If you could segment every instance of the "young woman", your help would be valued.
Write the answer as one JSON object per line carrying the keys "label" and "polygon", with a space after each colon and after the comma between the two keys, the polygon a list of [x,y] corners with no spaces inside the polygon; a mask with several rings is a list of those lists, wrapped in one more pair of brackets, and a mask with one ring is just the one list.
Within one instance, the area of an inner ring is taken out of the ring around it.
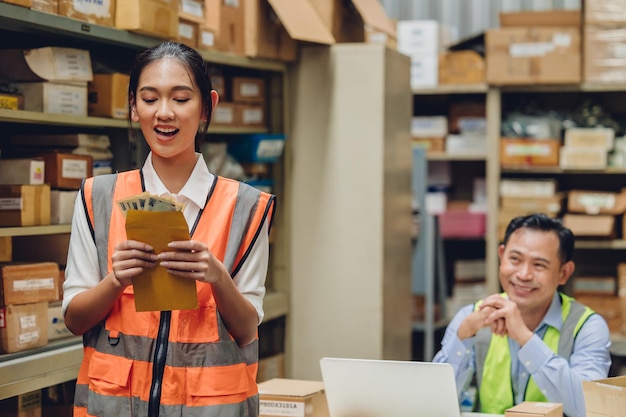
{"label": "young woman", "polygon": [[[256,416],[258,412],[258,393],[255,380],[258,361],[257,327],[263,317],[262,303],[268,262],[268,236],[276,198],[239,182],[210,174],[196,144],[206,133],[218,96],[212,88],[204,60],[196,51],[181,44],[165,42],[138,55],[130,76],[129,89],[129,118],[138,125],[151,150],[142,169],[91,178],[85,181],[76,201],[64,287],[63,306],[66,326],[75,334],[83,335],[84,357],[78,378],[75,396],[75,416],[161,416]],[[173,198],[184,205],[183,213],[189,227],[191,240],[170,242],[168,251],[157,253],[146,243],[126,239],[124,216],[116,201],[144,192]],[[161,265],[173,274],[196,282],[199,309],[152,312],[137,312],[134,305],[133,278],[146,269]]]}

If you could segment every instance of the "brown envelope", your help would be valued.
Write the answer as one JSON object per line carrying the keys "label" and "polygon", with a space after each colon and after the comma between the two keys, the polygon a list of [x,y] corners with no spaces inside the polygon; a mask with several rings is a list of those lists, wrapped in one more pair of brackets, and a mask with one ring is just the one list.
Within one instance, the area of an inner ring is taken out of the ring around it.
{"label": "brown envelope", "polygon": [[[169,273],[166,268],[158,265],[153,268],[146,269],[133,280],[135,303],[137,311],[154,311],[194,309],[198,307],[198,302],[195,281],[175,276]],[[128,239],[143,242],[152,246],[157,254],[170,250],[167,245],[171,241],[190,240],[188,228],[183,213],[178,211],[168,212],[157,212],[134,210],[129,210],[126,219],[126,230]]]}

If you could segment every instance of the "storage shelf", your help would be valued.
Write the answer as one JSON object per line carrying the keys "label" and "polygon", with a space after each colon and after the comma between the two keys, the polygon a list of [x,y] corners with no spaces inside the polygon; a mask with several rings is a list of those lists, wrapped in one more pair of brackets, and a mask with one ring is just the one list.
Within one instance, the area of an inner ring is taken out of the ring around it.
{"label": "storage shelf", "polygon": [[287,315],[289,310],[288,295],[284,293],[280,292],[268,292],[265,296],[263,302],[263,306],[265,314],[264,318],[264,322]]}
{"label": "storage shelf", "polygon": [[607,249],[622,250],[626,249],[626,240],[584,240],[578,239],[575,243],[575,249],[598,249],[605,250]]}
{"label": "storage shelf", "polygon": [[435,95],[458,94],[482,94],[486,93],[488,89],[488,85],[484,83],[477,84],[458,84],[440,85],[436,87],[431,88],[417,89],[413,89],[413,95]]}
{"label": "storage shelf", "polygon": [[427,154],[427,159],[431,161],[486,161],[486,154],[474,154],[476,155],[468,154],[459,154],[437,153]]}
{"label": "storage shelf", "polygon": [[547,167],[525,166],[521,166],[517,167],[501,167],[501,173],[506,174],[512,173],[521,174],[570,174],[574,175],[583,174],[587,175],[591,174],[604,175],[626,174],[626,168],[622,167],[612,167],[602,170],[585,170],[563,169],[559,167]]}
{"label": "storage shelf", "polygon": [[[137,34],[127,31],[105,26],[88,23],[83,21],[47,13],[31,10],[27,8],[5,3],[0,3],[0,27],[6,30],[28,33],[37,33],[58,36],[65,36],[69,38],[111,45],[117,45],[129,48],[141,49],[157,45],[165,39]],[[208,62],[218,64],[279,72],[286,72],[286,64],[279,61],[252,58],[225,53],[198,50]]]}
{"label": "storage shelf", "polygon": [[49,342],[46,346],[17,353],[0,355],[0,400],[76,379],[83,356],[82,338],[78,337],[65,338]]}
{"label": "storage shelf", "polygon": [[[82,341],[81,337],[72,337],[53,341],[43,347],[15,353],[0,355],[0,400],[18,395],[25,392],[43,388],[72,380],[77,377],[83,354]],[[266,294],[264,301],[265,321],[283,316],[288,313],[288,297],[285,293],[277,292],[271,292]]]}
{"label": "storage shelf", "polygon": [[0,227],[0,237],[19,236],[47,235],[54,234],[59,234],[70,233],[71,229],[71,224],[61,224],[59,225],[31,226],[19,227]]}
{"label": "storage shelf", "polygon": [[[97,117],[90,117],[66,115],[19,110],[0,109],[0,122],[27,124],[36,124],[65,126],[99,128],[111,128],[128,129],[128,120]],[[243,127],[209,126],[209,133],[228,134],[242,134],[267,133],[268,129],[264,127]]]}

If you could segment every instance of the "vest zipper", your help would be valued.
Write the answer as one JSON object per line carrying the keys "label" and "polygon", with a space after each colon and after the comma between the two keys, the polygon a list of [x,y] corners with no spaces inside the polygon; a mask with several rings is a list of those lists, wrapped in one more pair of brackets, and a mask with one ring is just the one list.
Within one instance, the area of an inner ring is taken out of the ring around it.
{"label": "vest zipper", "polygon": [[153,373],[148,406],[148,417],[157,417],[159,416],[163,377],[166,362],[168,346],[168,338],[170,330],[171,315],[171,311],[162,311],[160,315],[160,320],[153,361]]}

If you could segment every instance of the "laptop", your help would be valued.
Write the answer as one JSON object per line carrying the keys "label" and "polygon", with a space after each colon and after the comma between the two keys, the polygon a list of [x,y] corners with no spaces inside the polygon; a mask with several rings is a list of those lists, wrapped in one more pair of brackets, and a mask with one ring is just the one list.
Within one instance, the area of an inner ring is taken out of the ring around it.
{"label": "laptop", "polygon": [[[321,371],[327,399],[330,417],[416,417],[420,416],[437,417],[461,417],[453,369],[450,364],[429,362],[334,358],[325,357],[320,360]],[[464,416],[472,413],[463,413]]]}

